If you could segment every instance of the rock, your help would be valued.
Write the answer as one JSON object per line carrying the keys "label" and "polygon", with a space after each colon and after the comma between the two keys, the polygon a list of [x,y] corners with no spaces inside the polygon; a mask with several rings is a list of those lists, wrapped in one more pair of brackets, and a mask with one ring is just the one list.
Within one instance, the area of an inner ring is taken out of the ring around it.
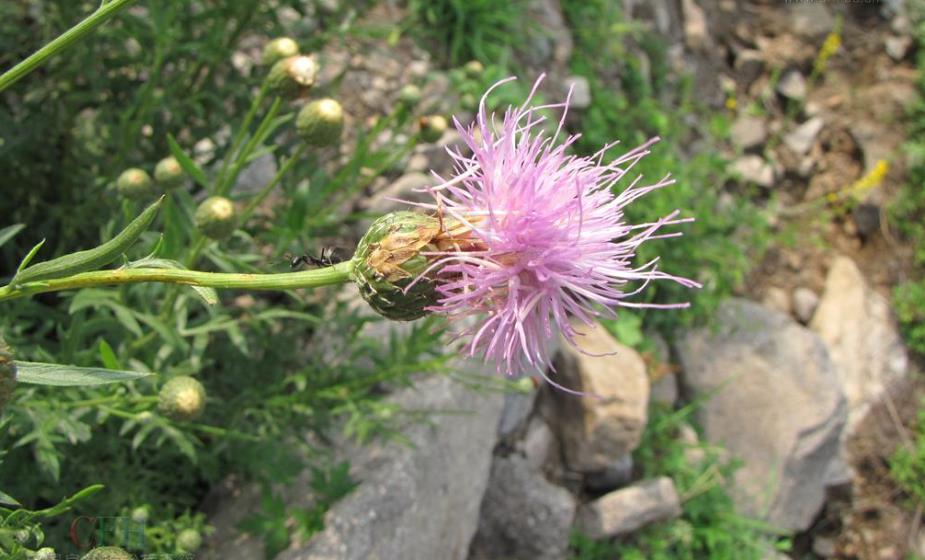
{"label": "rock", "polygon": [[852,218],[858,234],[862,239],[867,239],[875,235],[880,232],[880,221],[881,209],[879,205],[866,202],[857,205],[852,212]]}
{"label": "rock", "polygon": [[801,156],[807,153],[813,146],[819,133],[825,124],[823,119],[819,117],[814,117],[803,123],[784,137],[784,142],[787,147],[796,154]]}
{"label": "rock", "polygon": [[520,444],[520,449],[529,465],[536,471],[540,471],[554,453],[556,446],[555,436],[546,422],[539,417],[535,417],[528,425],[526,434]]}
{"label": "rock", "polygon": [[[492,465],[490,479],[481,510],[478,530],[472,542],[469,560],[493,560],[499,558],[514,560],[557,560],[566,557],[570,531],[576,508],[575,498],[565,489],[551,484],[522,458],[514,456],[504,458],[496,457]],[[428,556],[385,556],[381,558],[445,558],[437,551]]]}
{"label": "rock", "polygon": [[769,188],[773,186],[775,182],[775,173],[772,165],[764,161],[759,155],[746,155],[739,158],[733,162],[731,171],[741,177],[742,180],[748,183],[752,183],[765,188]]}
{"label": "rock", "polygon": [[251,484],[244,486],[232,476],[213,487],[203,504],[203,510],[209,514],[209,523],[215,530],[206,538],[203,549],[200,553],[202,560],[251,560],[264,557],[265,545],[262,537],[242,532],[238,526],[254,511],[259,510],[263,492],[259,485]]}
{"label": "rock", "polygon": [[810,326],[828,346],[848,401],[848,420],[846,436],[850,435],[869,407],[906,376],[908,365],[908,357],[898,332],[887,300],[868,286],[856,264],[847,257],[839,256],[833,262],[827,276],[825,289]]}
{"label": "rock", "polygon": [[763,118],[742,114],[736,120],[731,127],[730,134],[733,144],[741,149],[746,150],[762,146],[767,139],[768,132]]}
{"label": "rock", "polygon": [[784,74],[778,83],[777,88],[778,93],[787,98],[796,101],[803,101],[807,93],[807,86],[806,81],[802,74],[796,70],[790,70]]}
{"label": "rock", "polygon": [[531,22],[535,22],[543,32],[531,34],[530,48],[526,50],[526,56],[536,67],[566,66],[570,60],[573,47],[573,41],[570,28],[564,17],[558,0],[531,0],[527,6],[527,16]]}
{"label": "rock", "polygon": [[822,340],[812,332],[783,315],[746,300],[730,299],[721,304],[714,318],[714,326],[699,329],[682,336],[677,348],[683,371],[682,384],[691,398],[708,395],[698,413],[704,437],[710,443],[724,446],[734,456],[743,460],[743,465],[736,473],[733,492],[737,505],[745,514],[763,518],[780,529],[797,531],[807,529],[824,503],[825,495],[824,477],[838,456],[839,438],[846,416],[845,399],[839,384],[837,371]]}
{"label": "rock", "polygon": [[586,474],[584,478],[584,487],[588,490],[595,493],[608,492],[624,486],[632,481],[634,464],[632,454],[628,454],[616,460],[611,466],[605,469],[591,473]]}
{"label": "rock", "polygon": [[811,40],[823,38],[835,28],[835,20],[823,2],[800,2],[789,5],[785,8],[790,15],[790,27],[797,35]]}
{"label": "rock", "polygon": [[885,39],[885,49],[888,55],[894,60],[898,62],[905,58],[912,45],[912,37],[908,36],[890,36]]}
{"label": "rock", "polygon": [[533,390],[526,394],[517,392],[505,393],[501,418],[498,428],[499,437],[503,439],[511,435],[517,431],[523,426],[533,409],[537,394],[537,390]]}
{"label": "rock", "polygon": [[578,331],[577,342],[587,355],[564,343],[555,359],[556,381],[566,387],[600,397],[581,397],[553,390],[553,403],[557,417],[555,428],[564,447],[565,462],[571,469],[581,472],[593,472],[609,467],[614,460],[632,451],[637,446],[646,422],[649,390],[645,364],[637,352],[619,343],[600,325],[592,326],[574,325]]}
{"label": "rock", "polygon": [[830,537],[816,536],[812,542],[812,549],[813,553],[822,558],[828,558],[836,556],[836,544],[834,539]]}
{"label": "rock", "polygon": [[578,529],[585,535],[593,539],[600,539],[628,534],[648,524],[677,518],[682,513],[679,496],[671,479],[664,477],[643,482],[609,493],[579,508],[576,524]]}
{"label": "rock", "polygon": [[588,108],[591,104],[592,100],[590,86],[587,78],[579,75],[574,75],[567,78],[565,84],[566,92],[570,87],[572,91],[570,108],[579,110]]}
{"label": "rock", "polygon": [[768,288],[761,303],[768,308],[788,315],[791,311],[791,303],[790,296],[784,289],[774,286]]}
{"label": "rock", "polygon": [[[440,411],[451,410],[467,411],[464,415],[435,414],[425,423],[415,423],[402,431],[411,444],[386,443],[366,445],[351,456],[351,475],[361,485],[332,507],[325,516],[325,529],[305,545],[293,547],[277,556],[277,560],[341,560],[379,558],[432,558],[465,559],[478,523],[480,505],[487,486],[503,399],[501,395],[482,391],[476,392],[445,377],[430,377],[419,381],[389,399],[403,408]],[[472,374],[482,374],[471,361],[456,365]]]}
{"label": "rock", "polygon": [[432,202],[432,196],[418,190],[437,184],[437,180],[431,176],[424,173],[412,172],[399,177],[392,184],[375,193],[364,203],[365,210],[372,215],[377,216],[400,209],[407,209],[407,205],[393,199],[400,199],[418,202]]}
{"label": "rock", "polygon": [[273,179],[277,172],[277,166],[273,154],[265,154],[252,161],[240,174],[233,188],[233,192],[243,194],[254,194],[260,190]]}
{"label": "rock", "polygon": [[801,323],[806,324],[810,321],[818,305],[819,297],[814,291],[804,287],[799,287],[794,290],[792,298],[793,304],[793,310],[796,317]]}
{"label": "rock", "polygon": [[707,24],[707,20],[703,10],[694,0],[681,0],[681,6],[683,17],[683,30],[685,41],[688,47],[694,50],[703,50],[710,46],[711,42]]}
{"label": "rock", "polygon": [[763,74],[765,65],[763,57],[759,51],[752,49],[742,49],[736,56],[734,66],[738,80],[746,90]]}
{"label": "rock", "polygon": [[683,453],[684,459],[689,465],[696,466],[702,464],[706,458],[706,451],[701,444],[698,434],[690,424],[683,423],[678,426],[677,440],[685,446]]}

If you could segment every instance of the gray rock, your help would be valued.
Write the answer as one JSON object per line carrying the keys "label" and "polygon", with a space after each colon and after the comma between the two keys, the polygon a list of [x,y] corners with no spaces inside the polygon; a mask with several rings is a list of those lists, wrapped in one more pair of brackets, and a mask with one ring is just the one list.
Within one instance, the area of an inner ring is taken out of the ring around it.
{"label": "gray rock", "polygon": [[787,98],[797,101],[803,101],[807,93],[807,86],[806,81],[802,74],[796,70],[790,70],[784,74],[778,83],[777,88],[778,93]]}
{"label": "gray rock", "polygon": [[683,17],[683,30],[685,42],[690,49],[699,50],[705,49],[711,45],[710,36],[704,11],[695,0],[681,0],[681,6]]}
{"label": "gray rock", "polygon": [[567,92],[569,88],[572,88],[572,92],[570,108],[579,110],[588,108],[591,104],[592,100],[590,86],[587,78],[579,75],[574,75],[566,78],[565,88]]}
{"label": "gray rock", "polygon": [[624,486],[632,481],[634,464],[632,454],[628,454],[615,461],[612,465],[605,469],[591,473],[586,474],[584,478],[584,487],[588,490],[595,493],[608,492]]}
{"label": "gray rock", "polygon": [[731,299],[721,304],[713,321],[714,325],[687,333],[680,340],[678,351],[683,370],[683,385],[692,398],[708,395],[698,413],[704,436],[708,443],[722,445],[734,456],[742,459],[744,464],[737,472],[732,490],[738,506],[746,514],[763,518],[779,528],[796,531],[808,529],[825,500],[825,476],[838,455],[839,439],[846,416],[846,406],[836,369],[821,338],[786,316],[745,300]]}
{"label": "gray rock", "polygon": [[554,454],[556,449],[556,443],[555,436],[553,432],[546,422],[537,416],[532,419],[529,424],[525,436],[519,445],[521,451],[529,465],[536,471],[540,471]]}
{"label": "gray rock", "polygon": [[791,311],[791,301],[790,296],[784,289],[774,286],[768,288],[762,300],[762,304],[768,308],[788,315]]}
{"label": "gray rock", "polygon": [[756,184],[761,187],[768,188],[772,187],[775,182],[775,173],[772,165],[759,156],[750,154],[741,157],[733,162],[731,171],[741,177],[744,182]]}
{"label": "gray rock", "polygon": [[888,55],[895,61],[900,61],[905,58],[912,45],[912,37],[908,36],[890,36],[885,39],[885,49]]}
{"label": "gray rock", "polygon": [[824,2],[799,2],[788,4],[785,8],[790,15],[790,28],[797,34],[808,39],[818,39],[824,37],[835,28],[835,22],[833,16],[826,7]]}
{"label": "gray rock", "polygon": [[736,72],[737,78],[742,85],[747,89],[761,76],[764,71],[765,63],[760,51],[752,49],[743,49],[737,53],[734,64]]}
{"label": "gray rock", "polygon": [[830,268],[821,300],[809,326],[827,344],[848,401],[848,421],[846,436],[850,435],[869,407],[906,377],[908,366],[908,356],[899,335],[887,300],[868,286],[858,268],[850,258],[840,256],[835,259]]}
{"label": "gray rock", "polygon": [[742,114],[736,120],[731,127],[730,134],[733,144],[741,149],[746,150],[762,146],[767,139],[768,135],[767,127],[763,118]]}
{"label": "gray rock", "polygon": [[793,302],[793,310],[796,317],[801,323],[806,324],[811,320],[819,302],[819,296],[813,291],[805,287],[799,287],[794,290],[792,298]]}
{"label": "gray rock", "polygon": [[632,451],[637,446],[646,422],[649,393],[648,379],[644,362],[634,349],[619,344],[600,324],[593,327],[574,325],[582,335],[576,338],[585,354],[564,343],[555,359],[556,381],[566,387],[596,396],[581,397],[554,390],[552,394],[557,417],[555,425],[564,448],[564,456],[567,466],[578,472],[594,472],[608,467],[618,458]]}
{"label": "gray rock", "polygon": [[424,173],[414,172],[405,174],[383,189],[373,194],[364,204],[365,210],[374,215],[379,215],[401,209],[408,209],[407,205],[393,199],[400,199],[418,202],[432,202],[432,198],[428,193],[417,190],[438,184],[436,179]]}
{"label": "gray rock", "polygon": [[533,409],[538,391],[534,390],[526,394],[517,392],[505,393],[501,418],[498,428],[499,437],[503,439],[513,434],[523,427],[526,421]]}
{"label": "gray rock", "polygon": [[836,556],[836,544],[834,539],[830,537],[818,536],[812,540],[812,549],[813,553],[822,558],[828,558]]}
{"label": "gray rock", "polygon": [[852,219],[861,238],[866,239],[880,232],[881,228],[880,216],[881,214],[881,208],[879,205],[865,202],[857,205],[852,212]]}
{"label": "gray rock", "polygon": [[233,189],[234,192],[244,194],[253,194],[260,190],[274,178],[277,172],[277,164],[272,154],[264,154],[253,161],[239,175]]}
{"label": "gray rock", "polygon": [[819,117],[814,117],[799,126],[784,137],[784,142],[787,147],[796,154],[801,156],[807,153],[813,146],[819,133],[822,129],[825,123],[823,119]]}
{"label": "gray rock", "polygon": [[576,520],[577,528],[588,537],[596,539],[625,535],[651,523],[669,520],[680,516],[681,512],[680,500],[672,480],[665,476],[657,479],[646,481],[605,495],[581,507]]}
{"label": "gray rock", "polygon": [[[291,548],[277,556],[278,560],[371,559],[427,559],[432,558],[465,559],[477,526],[480,506],[488,481],[491,459],[503,400],[500,394],[473,391],[445,377],[430,377],[391,398],[398,406],[417,410],[462,411],[466,414],[436,414],[426,423],[413,424],[403,432],[411,444],[373,444],[359,449],[351,461],[353,478],[363,482],[357,489],[332,507],[325,517],[325,529],[306,545]],[[456,366],[473,374],[480,374],[471,361]]]}
{"label": "gray rock", "polygon": [[555,65],[565,66],[571,57],[573,46],[571,30],[564,17],[558,0],[531,0],[527,7],[528,17],[542,29],[542,33],[531,33],[531,48],[526,51],[527,58],[537,66],[548,67]]}
{"label": "gray rock", "polygon": [[[502,558],[513,560],[558,560],[566,556],[570,531],[576,508],[575,498],[566,490],[550,483],[521,457],[511,456],[505,458],[497,457],[492,464],[491,476],[482,506],[478,530],[472,542],[469,560],[491,560]],[[444,558],[444,555],[435,554],[427,558]],[[412,558],[408,556],[391,556],[387,558]]]}

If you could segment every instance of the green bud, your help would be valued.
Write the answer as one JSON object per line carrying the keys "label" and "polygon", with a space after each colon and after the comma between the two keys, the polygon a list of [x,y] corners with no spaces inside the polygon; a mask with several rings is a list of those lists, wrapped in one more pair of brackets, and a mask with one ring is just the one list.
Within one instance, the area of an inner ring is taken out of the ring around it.
{"label": "green bud", "polygon": [[131,168],[124,171],[117,180],[116,184],[118,193],[127,198],[137,200],[141,200],[152,197],[155,193],[154,185],[152,180],[148,173],[141,169],[137,168]]}
{"label": "green bud", "polygon": [[36,552],[32,558],[32,560],[57,560],[58,558],[57,554],[53,548],[49,547],[43,547]]}
{"label": "green bud", "polygon": [[296,55],[277,61],[272,67],[267,77],[269,90],[275,94],[287,98],[295,98],[304,95],[314,84],[318,69],[316,63],[312,58],[301,55]]}
{"label": "green bud", "polygon": [[16,368],[10,348],[6,344],[1,335],[0,337],[0,410],[1,412],[5,404],[11,400],[12,393],[17,383],[17,375]]}
{"label": "green bud", "polygon": [[148,411],[142,411],[135,416],[135,420],[140,424],[144,425],[149,424],[154,420],[155,416],[152,412]]}
{"label": "green bud", "polygon": [[177,376],[166,382],[159,393],[158,409],[165,415],[176,420],[192,420],[198,418],[204,410],[206,402],[206,393],[202,384],[194,378],[187,376]]}
{"label": "green bud", "polygon": [[134,556],[123,549],[118,547],[105,546],[103,547],[99,547],[92,550],[84,556],[82,560],[135,560]]}
{"label": "green bud", "polygon": [[410,106],[418,105],[422,98],[422,93],[419,87],[413,84],[407,84],[399,91],[399,101],[404,104]]}
{"label": "green bud", "polygon": [[484,71],[484,66],[480,61],[476,60],[472,60],[464,65],[464,72],[468,78],[473,79],[480,77]]}
{"label": "green bud", "polygon": [[154,177],[157,183],[161,185],[164,189],[170,190],[178,187],[182,185],[185,178],[185,174],[183,169],[175,157],[171,156],[158,161],[154,171]]}
{"label": "green bud", "polygon": [[412,320],[422,317],[428,313],[425,308],[436,303],[438,298],[435,282],[428,278],[420,278],[407,292],[403,291],[424,272],[429,264],[426,256],[419,254],[423,251],[435,251],[432,241],[441,231],[441,224],[437,218],[418,213],[402,211],[388,214],[374,221],[359,243],[354,258],[353,280],[357,285],[362,296],[377,313],[394,320]]}
{"label": "green bud", "polygon": [[300,54],[299,45],[292,38],[286,37],[279,37],[268,42],[265,46],[262,55],[262,63],[266,66],[271,66],[280,60]]}
{"label": "green bud", "polygon": [[146,523],[149,519],[150,514],[148,506],[140,506],[135,508],[131,511],[130,516],[131,520],[136,523]]}
{"label": "green bud", "polygon": [[236,214],[233,202],[225,197],[213,196],[204,200],[196,210],[194,219],[197,229],[204,235],[212,239],[221,240],[230,236],[236,228]]}
{"label": "green bud", "polygon": [[334,144],[339,140],[343,130],[344,118],[342,106],[336,100],[327,98],[313,101],[302,108],[298,115],[296,124],[299,135],[307,144],[317,146],[326,146]]}
{"label": "green bud", "polygon": [[447,129],[448,125],[447,119],[440,115],[423,116],[419,119],[420,135],[422,140],[426,142],[435,142],[439,140]]}
{"label": "green bud", "polygon": [[180,551],[190,553],[196,552],[202,545],[203,540],[201,534],[194,529],[184,529],[177,535],[176,542],[177,547]]}

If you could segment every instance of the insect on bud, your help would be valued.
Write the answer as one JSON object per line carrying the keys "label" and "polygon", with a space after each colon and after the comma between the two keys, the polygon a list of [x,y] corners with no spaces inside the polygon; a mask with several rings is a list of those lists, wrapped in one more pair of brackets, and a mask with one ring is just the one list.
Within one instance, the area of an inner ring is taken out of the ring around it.
{"label": "insect on bud", "polygon": [[5,404],[11,400],[12,393],[17,383],[17,375],[16,368],[10,348],[6,344],[1,335],[0,337],[0,410],[1,412]]}
{"label": "insect on bud", "polygon": [[421,139],[425,142],[436,142],[441,138],[448,127],[448,123],[446,118],[440,115],[423,116],[419,119],[420,135]]}
{"label": "insect on bud", "polygon": [[196,210],[194,219],[197,229],[205,236],[215,240],[222,240],[230,236],[236,228],[236,214],[233,202],[225,197],[213,196],[204,200]]}
{"label": "insect on bud", "polygon": [[291,38],[287,37],[279,37],[268,42],[263,49],[262,58],[262,64],[266,66],[271,66],[280,60],[300,54],[299,45]]}
{"label": "insect on bud", "polygon": [[327,146],[336,143],[340,138],[344,124],[344,116],[341,104],[335,100],[330,98],[313,101],[302,108],[298,115],[296,124],[299,135],[307,144],[317,146]]}
{"label": "insect on bud", "polygon": [[181,552],[193,553],[197,551],[202,545],[203,540],[201,534],[194,529],[184,529],[177,535],[176,542],[177,547]]}
{"label": "insect on bud", "polygon": [[422,93],[419,87],[413,84],[406,84],[399,92],[399,96],[398,98],[401,103],[407,106],[413,106],[418,104],[422,98]]}
{"label": "insect on bud", "polygon": [[267,77],[269,90],[277,95],[287,98],[296,98],[306,93],[314,84],[318,69],[314,60],[308,56],[296,55],[277,61],[271,68]]}
{"label": "insect on bud", "polygon": [[438,250],[431,242],[441,233],[440,220],[434,217],[407,211],[389,213],[374,221],[358,245],[354,258],[353,278],[362,296],[379,314],[394,320],[413,320],[428,314],[427,307],[436,303],[438,295],[434,281],[429,278],[418,278],[429,266],[428,257],[421,252]]}
{"label": "insect on bud", "polygon": [[142,200],[153,196],[155,193],[153,181],[147,172],[138,168],[131,168],[124,171],[118,178],[116,184],[117,190],[119,194],[127,198],[135,200]]}
{"label": "insect on bud", "polygon": [[156,166],[154,172],[155,181],[165,189],[170,190],[178,187],[182,185],[185,178],[183,169],[175,157],[171,156],[159,161]]}
{"label": "insect on bud", "polygon": [[123,549],[118,547],[108,546],[99,547],[92,550],[81,559],[83,560],[135,560],[134,556]]}
{"label": "insect on bud", "polygon": [[202,414],[206,403],[206,394],[205,389],[201,383],[193,377],[185,376],[177,376],[166,382],[159,392],[158,408],[164,415],[176,420],[194,420]]}

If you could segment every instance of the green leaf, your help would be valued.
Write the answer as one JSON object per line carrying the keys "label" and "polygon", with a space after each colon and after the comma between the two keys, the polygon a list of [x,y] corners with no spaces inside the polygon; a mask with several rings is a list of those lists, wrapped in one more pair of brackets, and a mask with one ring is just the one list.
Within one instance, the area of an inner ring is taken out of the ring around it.
{"label": "green leaf", "polygon": [[25,224],[16,224],[0,229],[0,248],[7,242],[20,232],[25,226]]}
{"label": "green leaf", "polygon": [[207,177],[203,171],[183,150],[172,135],[168,133],[167,137],[169,147],[173,155],[177,160],[180,165],[198,184],[207,189],[209,188]]}
{"label": "green leaf", "polygon": [[24,258],[18,266],[16,275],[18,276],[28,265],[47,240],[43,239],[34,246]]}
{"label": "green leaf", "polygon": [[0,490],[0,504],[15,506],[22,506],[19,502],[7,494]]}
{"label": "green leaf", "polygon": [[[156,268],[167,269],[188,270],[177,260],[152,257],[146,257],[146,258],[135,261],[126,266],[129,268]],[[215,288],[195,286],[190,286],[203,301],[209,306],[217,304],[219,300],[218,294]]]}
{"label": "green leaf", "polygon": [[100,357],[103,364],[107,369],[116,370],[121,370],[121,365],[112,348],[105,339],[101,338],[99,345]]}
{"label": "green leaf", "polygon": [[57,386],[83,386],[100,385],[119,382],[130,381],[153,375],[153,373],[97,368],[89,368],[55,364],[17,361],[17,380],[23,383]]}

